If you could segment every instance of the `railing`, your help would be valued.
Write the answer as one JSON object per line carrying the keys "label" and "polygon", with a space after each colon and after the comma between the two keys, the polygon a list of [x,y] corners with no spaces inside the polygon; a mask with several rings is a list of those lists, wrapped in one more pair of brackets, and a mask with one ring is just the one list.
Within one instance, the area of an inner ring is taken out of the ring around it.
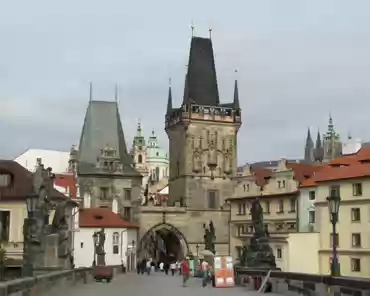
{"label": "railing", "polygon": [[91,281],[91,268],[81,268],[77,269],[64,271],[52,272],[46,274],[33,277],[21,278],[0,283],[0,296],[24,296],[33,295],[42,296],[51,295],[56,296],[68,294],[68,289],[77,284],[85,284]]}
{"label": "railing", "polygon": [[[311,296],[346,295],[361,296],[370,295],[370,279],[365,278],[345,277],[333,277],[329,275],[321,275],[275,271],[271,271],[269,281],[272,286],[272,292],[284,294],[288,295],[299,294]],[[243,267],[236,267],[235,270],[236,278],[236,282],[241,285],[249,286],[251,289],[255,288],[255,282],[257,281],[261,284],[261,278],[267,275],[268,271],[264,270],[254,270]]]}

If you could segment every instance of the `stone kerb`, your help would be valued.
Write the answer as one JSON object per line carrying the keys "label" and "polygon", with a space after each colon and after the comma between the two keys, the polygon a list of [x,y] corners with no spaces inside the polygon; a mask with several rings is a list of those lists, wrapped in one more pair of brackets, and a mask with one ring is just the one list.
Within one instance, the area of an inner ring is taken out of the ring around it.
{"label": "stone kerb", "polygon": [[22,278],[0,283],[0,296],[42,296],[50,295],[57,296],[66,294],[66,289],[71,288],[76,284],[86,284],[92,279],[91,274],[91,268],[79,268],[77,269],[64,271],[52,272],[43,275],[39,275],[34,277]]}
{"label": "stone kerb", "polygon": [[[365,296],[370,296],[370,280],[365,278],[343,277],[333,277],[329,275],[317,275],[313,274],[297,273],[278,271],[271,271],[270,277],[270,281],[272,285],[272,292],[277,293],[281,293],[287,295],[297,295],[297,294],[321,296],[333,295],[333,292],[337,292],[342,295]],[[252,288],[257,277],[263,277],[267,275],[268,270],[255,270],[243,267],[235,267],[236,282],[242,284],[247,282]]]}

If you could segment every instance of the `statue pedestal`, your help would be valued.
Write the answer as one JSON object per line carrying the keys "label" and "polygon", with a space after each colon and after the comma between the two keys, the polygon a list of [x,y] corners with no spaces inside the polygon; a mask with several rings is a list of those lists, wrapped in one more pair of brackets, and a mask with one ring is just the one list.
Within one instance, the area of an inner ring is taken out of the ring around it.
{"label": "statue pedestal", "polygon": [[276,269],[276,264],[274,255],[271,246],[270,248],[268,237],[264,236],[254,236],[251,240],[250,245],[245,249],[244,256],[244,260],[243,265],[249,268],[254,269],[260,269],[265,270]]}

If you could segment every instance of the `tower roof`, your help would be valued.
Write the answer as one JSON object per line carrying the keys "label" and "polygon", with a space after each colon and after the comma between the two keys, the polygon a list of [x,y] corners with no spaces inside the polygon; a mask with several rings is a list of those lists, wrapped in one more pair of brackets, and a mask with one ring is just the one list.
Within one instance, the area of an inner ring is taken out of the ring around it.
{"label": "tower roof", "polygon": [[78,167],[78,174],[95,174],[99,173],[99,169],[96,168],[97,160],[100,155],[102,149],[107,146],[116,150],[116,152],[123,166],[123,174],[137,175],[139,174],[132,166],[132,157],[127,153],[127,149],[123,130],[118,108],[118,102],[98,101],[90,101],[86,113],[79,144]]}
{"label": "tower roof", "polygon": [[219,96],[216,72],[212,42],[210,38],[192,37],[189,55],[189,60],[187,74],[185,83],[184,102],[191,102],[195,104],[213,106],[219,106]]}

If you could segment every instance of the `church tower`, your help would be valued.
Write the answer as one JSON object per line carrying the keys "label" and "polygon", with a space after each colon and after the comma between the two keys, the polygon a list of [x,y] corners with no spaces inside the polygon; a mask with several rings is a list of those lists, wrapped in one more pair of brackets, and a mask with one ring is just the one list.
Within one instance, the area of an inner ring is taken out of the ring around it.
{"label": "church tower", "polygon": [[224,202],[225,198],[232,195],[234,186],[232,179],[236,174],[237,168],[237,135],[241,122],[241,110],[239,104],[238,84],[235,80],[233,101],[225,104],[220,102],[212,43],[211,39],[192,36],[191,42],[188,66],[185,81],[183,101],[179,108],[173,107],[171,86],[169,90],[165,126],[169,141],[170,172],[169,177],[169,203],[179,202],[189,208],[206,209],[220,209]]}
{"label": "church tower", "polygon": [[324,133],[323,142],[323,160],[324,162],[328,162],[337,157],[341,156],[342,154],[342,145],[339,134],[337,133],[336,132],[334,126],[332,117],[330,115],[329,119],[328,130],[325,135]]}

